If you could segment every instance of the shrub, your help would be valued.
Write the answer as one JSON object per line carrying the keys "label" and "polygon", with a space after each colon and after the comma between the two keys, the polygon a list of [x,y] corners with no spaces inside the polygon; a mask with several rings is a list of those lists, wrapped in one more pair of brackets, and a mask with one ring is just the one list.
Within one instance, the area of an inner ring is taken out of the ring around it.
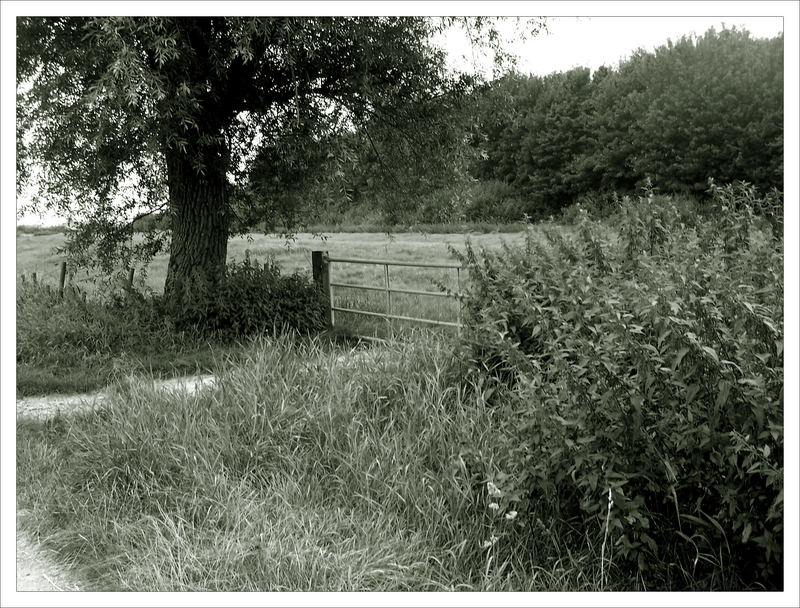
{"label": "shrub", "polygon": [[193,327],[207,334],[215,334],[224,338],[235,338],[277,330],[288,329],[304,333],[321,330],[324,325],[324,298],[316,285],[298,272],[288,276],[282,276],[277,265],[269,262],[262,267],[251,262],[248,255],[242,263],[234,262],[228,265],[223,276],[214,284],[195,277],[183,294],[180,304],[171,313],[178,327]]}
{"label": "shrub", "polygon": [[475,184],[472,190],[465,214],[467,221],[486,221],[513,222],[521,220],[530,211],[526,203],[519,196],[514,187],[502,181],[492,180]]}
{"label": "shrub", "polygon": [[140,305],[130,307],[120,315],[121,301],[116,306],[89,296],[78,287],[67,286],[62,299],[55,287],[41,282],[24,279],[17,283],[17,361],[30,363],[46,359],[52,355],[52,351],[67,347],[73,354],[77,350],[85,357],[104,355],[118,351],[121,345],[143,340],[158,323],[157,314],[154,309],[147,310]]}
{"label": "shrub", "polygon": [[[603,241],[596,223],[583,216],[574,238],[549,230],[544,244],[529,234],[524,247],[478,254],[469,246],[462,259],[469,265],[473,288],[465,303],[464,357],[495,395],[506,455],[493,463],[475,457],[501,489],[500,508],[517,511],[531,531],[539,524],[600,542],[608,534],[609,552],[618,567],[633,570],[649,588],[781,588],[783,531],[783,306],[782,239],[774,231],[740,230],[763,198],[730,190],[726,209],[714,212],[702,233],[686,226],[664,196],[623,201],[616,243]],[[529,542],[523,533],[511,538],[518,546]]]}
{"label": "shrub", "polygon": [[465,196],[461,188],[450,187],[435,190],[421,197],[416,215],[419,223],[433,224],[463,222],[465,214]]}

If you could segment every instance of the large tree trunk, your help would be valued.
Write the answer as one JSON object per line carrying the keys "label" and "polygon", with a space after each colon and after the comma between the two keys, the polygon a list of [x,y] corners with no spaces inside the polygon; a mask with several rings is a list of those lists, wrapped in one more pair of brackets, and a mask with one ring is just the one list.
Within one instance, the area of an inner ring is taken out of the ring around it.
{"label": "large tree trunk", "polygon": [[186,154],[170,149],[166,154],[168,177],[170,217],[172,236],[164,293],[169,302],[177,303],[196,278],[213,283],[225,268],[230,219],[228,186],[226,178],[227,155],[224,150],[217,149],[212,151],[204,150],[204,168],[202,172],[195,170]]}

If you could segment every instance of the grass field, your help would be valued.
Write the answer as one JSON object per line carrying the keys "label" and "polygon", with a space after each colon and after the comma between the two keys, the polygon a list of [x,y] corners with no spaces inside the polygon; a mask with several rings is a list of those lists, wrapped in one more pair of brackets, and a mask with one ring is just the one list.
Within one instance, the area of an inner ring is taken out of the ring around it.
{"label": "grass field", "polygon": [[[321,237],[303,233],[290,240],[280,236],[252,234],[247,237],[232,238],[229,242],[228,261],[243,260],[248,250],[252,259],[265,261],[274,258],[286,273],[297,271],[311,273],[311,250],[327,250],[331,256],[392,259],[414,262],[455,262],[449,250],[450,246],[463,250],[466,238],[470,239],[474,246],[492,248],[500,246],[502,242],[520,242],[522,233],[429,234],[415,233],[392,234],[378,233],[331,233]],[[64,234],[18,234],[16,242],[17,275],[36,272],[41,279],[56,283],[62,257],[54,251],[64,243]],[[163,254],[156,257],[149,267],[146,285],[159,291],[163,286],[167,265],[167,256]],[[398,270],[398,281],[414,280],[415,270]],[[78,274],[74,279],[79,283],[86,283],[86,274]],[[355,276],[345,275],[349,280]]]}

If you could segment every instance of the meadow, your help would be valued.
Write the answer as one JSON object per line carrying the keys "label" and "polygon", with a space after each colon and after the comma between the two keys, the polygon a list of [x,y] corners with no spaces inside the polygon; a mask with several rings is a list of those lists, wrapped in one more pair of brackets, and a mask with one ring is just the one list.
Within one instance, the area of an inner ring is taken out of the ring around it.
{"label": "meadow", "polygon": [[[477,247],[496,248],[504,242],[520,243],[523,231],[513,233],[499,232],[462,234],[456,233],[395,233],[345,232],[316,234],[299,233],[289,237],[254,233],[246,236],[230,238],[228,249],[228,261],[242,261],[248,251],[251,258],[258,261],[275,260],[285,273],[297,271],[311,274],[311,250],[327,250],[331,256],[367,258],[394,259],[412,262],[455,262],[449,248],[463,249],[467,238]],[[60,233],[33,234],[20,232],[16,239],[17,275],[36,273],[40,278],[57,283],[60,264],[65,259],[55,251],[64,243],[65,236]],[[157,291],[163,288],[167,265],[167,254],[156,256],[148,268],[144,285]],[[408,284],[417,272],[413,269],[398,269],[399,284]],[[73,279],[78,285],[89,284],[88,273],[79,272]],[[349,280],[360,276],[346,273],[341,277]],[[368,281],[373,277],[365,276]]]}
{"label": "meadow", "polygon": [[[406,235],[334,235],[324,243],[303,234],[288,247],[283,239],[258,237],[231,241],[230,258],[276,259],[287,268],[310,271],[310,249],[325,249],[335,256],[460,261],[470,269],[460,334],[413,329],[379,344],[341,344],[330,336],[280,332],[239,341],[235,354],[215,355],[209,367],[218,381],[193,393],[155,390],[146,366],[128,366],[116,375],[103,409],[48,421],[18,420],[17,469],[21,528],[37,536],[94,589],[154,591],[482,591],[781,590],[783,586],[783,266],[781,219],[775,206],[755,214],[748,195],[730,187],[714,193],[721,213],[689,217],[664,196],[626,200],[611,222],[592,221],[582,212],[575,226],[537,225],[520,235]],[[50,325],[29,346],[75,340]],[[440,280],[420,273],[398,276],[397,282],[426,288]],[[339,279],[364,283],[381,279],[357,270]],[[17,329],[24,339],[37,325],[30,319]],[[193,342],[173,336],[175,353]],[[68,313],[51,303],[51,318]],[[453,257],[447,245],[464,248]]]}

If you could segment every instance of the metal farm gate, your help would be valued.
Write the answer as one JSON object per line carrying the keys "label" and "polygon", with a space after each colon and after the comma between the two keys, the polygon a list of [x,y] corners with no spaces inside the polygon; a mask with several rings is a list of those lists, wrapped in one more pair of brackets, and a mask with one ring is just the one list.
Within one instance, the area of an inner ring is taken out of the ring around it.
{"label": "metal farm gate", "polygon": [[[458,299],[461,295],[461,265],[454,263],[424,263],[387,260],[331,257],[326,251],[312,251],[312,269],[314,279],[327,296],[327,323],[330,328],[335,327],[336,313],[352,313],[382,318],[388,321],[395,320],[461,328],[460,306],[456,321],[446,321],[403,315],[393,313],[392,294],[396,293]],[[391,286],[389,268],[391,266],[450,269],[455,270],[457,288],[456,293],[438,292],[404,288]],[[336,306],[333,291],[335,287],[374,291],[386,293],[386,313]],[[331,280],[331,266],[333,264],[355,264],[378,265],[384,267],[384,281],[382,286],[345,283]]]}

